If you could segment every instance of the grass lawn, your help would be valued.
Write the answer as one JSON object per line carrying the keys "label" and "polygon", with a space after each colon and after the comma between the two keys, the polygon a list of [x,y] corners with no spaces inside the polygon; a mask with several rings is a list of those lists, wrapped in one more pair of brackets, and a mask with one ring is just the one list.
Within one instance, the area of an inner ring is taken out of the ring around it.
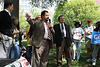
{"label": "grass lawn", "polygon": [[[72,61],[72,67],[100,67],[100,60],[97,60],[96,66],[92,66],[92,64],[91,66],[92,62],[86,62],[87,58],[87,54],[86,51],[87,53],[85,46],[85,42],[83,42],[81,49],[80,60],[78,64],[76,60],[74,61]],[[51,49],[50,52],[49,56],[48,63],[47,67],[57,67],[56,56],[56,49]],[[62,62],[63,66],[63,67],[67,67],[67,62],[65,61]],[[72,51],[72,46],[71,49]]]}
{"label": "grass lawn", "polygon": [[27,44],[27,39],[23,39],[22,42],[23,42],[23,46],[25,46],[26,48]]}
{"label": "grass lawn", "polygon": [[[72,67],[100,67],[100,60],[97,60],[96,66],[92,66],[92,64],[91,66],[92,62],[86,62],[87,57],[85,45],[85,42],[83,42],[81,49],[80,60],[78,64],[76,60],[74,61],[72,61]],[[48,62],[47,67],[57,67],[56,56],[56,49],[55,48],[50,50]],[[67,62],[65,61],[62,62],[63,66],[63,67],[67,67]],[[27,40],[23,40],[23,45],[26,47],[27,44],[26,43]],[[72,46],[71,49],[72,51]]]}

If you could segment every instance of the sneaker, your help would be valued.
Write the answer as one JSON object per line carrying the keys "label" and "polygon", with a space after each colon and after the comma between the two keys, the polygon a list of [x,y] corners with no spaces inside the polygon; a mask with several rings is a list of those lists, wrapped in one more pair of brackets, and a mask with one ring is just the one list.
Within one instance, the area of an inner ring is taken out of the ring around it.
{"label": "sneaker", "polygon": [[88,62],[89,62],[92,60],[90,59],[85,60]]}
{"label": "sneaker", "polygon": [[99,59],[100,61],[100,58],[98,58]]}
{"label": "sneaker", "polygon": [[71,67],[73,66],[68,66]]}
{"label": "sneaker", "polygon": [[72,61],[75,61],[75,59],[72,59]]}
{"label": "sneaker", "polygon": [[96,62],[94,62],[91,64],[95,66],[96,64]]}
{"label": "sneaker", "polygon": [[66,59],[64,58],[62,58],[62,61],[66,61]]}

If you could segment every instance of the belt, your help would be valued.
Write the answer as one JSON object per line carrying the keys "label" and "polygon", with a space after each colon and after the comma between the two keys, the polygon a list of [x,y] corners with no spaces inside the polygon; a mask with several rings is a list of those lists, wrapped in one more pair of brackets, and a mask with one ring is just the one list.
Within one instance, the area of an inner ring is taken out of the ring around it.
{"label": "belt", "polygon": [[43,38],[45,39],[43,40],[51,41],[51,40]]}

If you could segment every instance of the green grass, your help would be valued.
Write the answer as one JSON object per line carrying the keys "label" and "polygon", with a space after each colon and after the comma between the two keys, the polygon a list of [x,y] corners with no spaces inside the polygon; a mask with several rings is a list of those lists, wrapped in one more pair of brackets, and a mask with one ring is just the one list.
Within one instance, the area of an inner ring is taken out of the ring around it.
{"label": "green grass", "polygon": [[26,48],[27,44],[27,39],[23,39],[22,42],[24,47],[25,46]]}
{"label": "green grass", "polygon": [[[87,52],[85,46],[85,42],[83,42],[81,49],[80,60],[78,64],[76,60],[74,61],[72,61],[72,67],[100,67],[100,60],[97,60],[96,66],[92,66],[91,63],[93,62],[86,62],[87,57],[87,53],[85,52]],[[50,50],[48,62],[47,67],[57,67],[56,53],[56,49],[55,48]],[[26,41],[28,41],[24,39],[23,42],[23,46],[27,47],[26,46],[27,44]],[[62,62],[63,66],[63,67],[67,67],[67,62],[65,61],[66,62]],[[72,46],[71,49],[72,51]]]}
{"label": "green grass", "polygon": [[[100,67],[100,60],[97,60],[96,66],[92,66],[92,64],[91,66],[92,62],[86,62],[87,58],[87,52],[85,46],[85,42],[83,42],[81,49],[80,60],[78,64],[76,60],[74,61],[72,61],[72,67]],[[57,62],[56,57],[56,49],[51,49],[49,55],[48,63],[47,67],[57,67],[57,63],[56,60]],[[67,67],[67,62],[65,61],[66,62],[62,62],[63,66],[63,67]],[[72,51],[72,46],[71,49]]]}

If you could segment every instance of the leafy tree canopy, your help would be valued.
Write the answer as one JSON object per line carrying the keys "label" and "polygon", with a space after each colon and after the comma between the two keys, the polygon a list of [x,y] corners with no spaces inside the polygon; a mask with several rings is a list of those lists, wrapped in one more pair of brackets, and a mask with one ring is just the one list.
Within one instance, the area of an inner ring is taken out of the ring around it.
{"label": "leafy tree canopy", "polygon": [[68,2],[67,1],[61,2],[56,9],[55,13],[54,14],[54,21],[56,25],[56,21],[58,24],[58,17],[61,15],[63,15],[65,19],[65,22],[71,26],[71,27],[75,27],[74,26],[73,22],[74,23],[73,21],[81,21],[82,23],[82,25],[86,26],[87,24],[87,20],[90,19],[92,20],[92,23],[96,23],[100,18],[99,5],[94,2],[96,1],[92,0],[72,0]]}
{"label": "leafy tree canopy", "polygon": [[30,14],[31,12],[32,18],[36,19],[34,18],[38,15],[41,15],[41,10],[35,9],[37,8],[32,8]]}
{"label": "leafy tree canopy", "polygon": [[19,7],[19,19],[20,25],[20,29],[24,29],[25,30],[28,25],[29,25],[25,18],[25,15],[23,14],[24,12],[24,10],[21,10]]}

